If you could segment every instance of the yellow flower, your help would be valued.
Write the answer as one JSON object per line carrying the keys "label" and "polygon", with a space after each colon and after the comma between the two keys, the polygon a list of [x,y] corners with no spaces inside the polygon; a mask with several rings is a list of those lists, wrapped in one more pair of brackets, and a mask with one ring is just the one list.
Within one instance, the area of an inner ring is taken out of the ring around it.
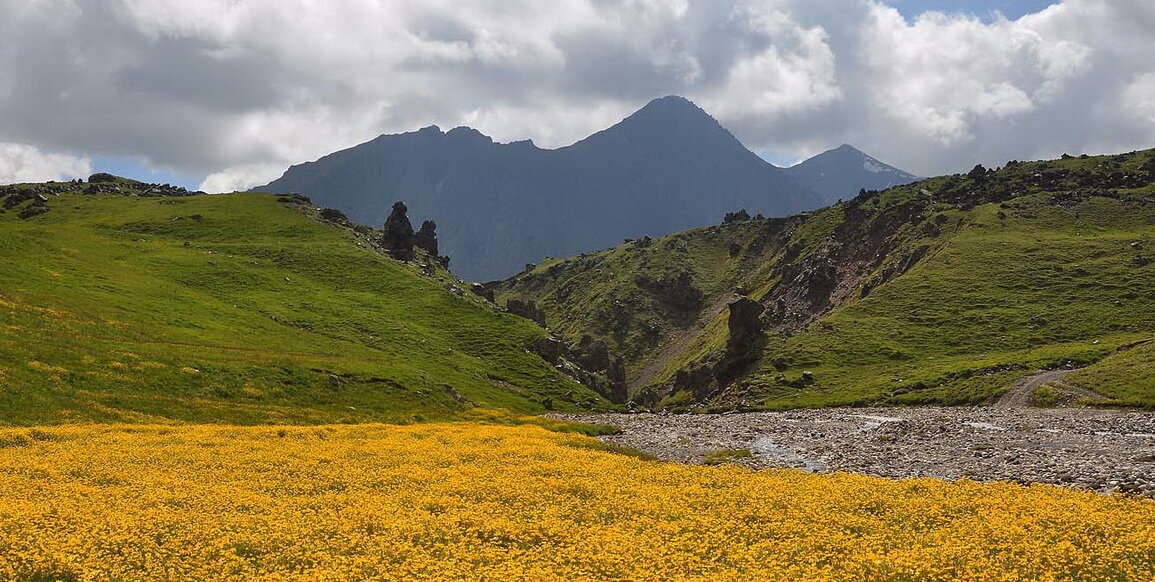
{"label": "yellow flower", "polygon": [[735,466],[699,467],[651,462],[589,449],[591,439],[528,427],[443,424],[407,426],[247,427],[109,425],[0,430],[0,580],[201,581],[519,580],[523,581],[684,580],[918,580],[1155,580],[1155,502],[1050,487],[912,479],[900,481],[846,474],[816,475],[787,470],[754,472]]}

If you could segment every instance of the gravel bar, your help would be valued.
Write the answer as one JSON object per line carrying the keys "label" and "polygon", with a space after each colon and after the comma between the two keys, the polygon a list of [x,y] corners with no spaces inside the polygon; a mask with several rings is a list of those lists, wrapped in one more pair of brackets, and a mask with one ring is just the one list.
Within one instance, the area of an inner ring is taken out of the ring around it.
{"label": "gravel bar", "polygon": [[782,412],[717,414],[558,414],[554,418],[613,425],[623,429],[620,435],[600,437],[604,441],[638,449],[668,461],[696,464],[712,451],[747,449],[753,454],[734,461],[755,468],[796,468],[819,473],[843,471],[895,478],[924,476],[941,478],[1054,484],[1095,490],[1155,496],[1155,413],[1084,409],[961,407],[957,408],[883,408],[799,410]]}

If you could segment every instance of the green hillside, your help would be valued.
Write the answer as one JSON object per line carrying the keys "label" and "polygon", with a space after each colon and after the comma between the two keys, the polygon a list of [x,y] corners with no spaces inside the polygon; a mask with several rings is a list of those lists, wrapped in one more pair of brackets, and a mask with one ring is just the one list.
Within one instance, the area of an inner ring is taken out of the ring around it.
{"label": "green hillside", "polygon": [[[814,213],[782,219],[750,219],[639,242],[573,259],[548,261],[501,284],[499,299],[535,300],[545,311],[547,322],[571,338],[589,335],[624,357],[635,398],[676,406],[702,403],[717,409],[869,404],[950,404],[990,402],[1018,377],[1036,370],[1103,362],[1067,377],[1067,382],[1096,392],[1113,404],[1155,406],[1149,347],[1113,355],[1118,347],[1155,336],[1155,151],[1010,164],[1006,168],[931,179],[879,193],[870,192]],[[726,305],[738,291],[762,303],[765,337],[733,383],[714,376],[728,337]]]}
{"label": "green hillside", "polygon": [[293,199],[252,193],[185,197],[136,196],[145,186],[122,179],[94,195],[81,193],[84,184],[21,185],[6,192],[46,192],[43,201],[14,198],[0,218],[0,425],[32,425],[86,421],[156,421],[313,423],[453,417],[476,406],[540,412],[547,398],[559,409],[596,407],[605,401],[525,350],[545,332],[526,320],[498,311],[480,298],[449,287],[455,282],[446,273],[388,259],[372,248],[364,232],[319,220],[317,209]]}

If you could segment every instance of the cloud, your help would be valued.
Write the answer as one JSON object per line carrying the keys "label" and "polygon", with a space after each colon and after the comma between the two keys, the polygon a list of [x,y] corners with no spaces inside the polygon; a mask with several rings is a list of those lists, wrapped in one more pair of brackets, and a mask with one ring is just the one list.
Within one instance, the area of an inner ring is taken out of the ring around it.
{"label": "cloud", "polygon": [[68,155],[45,153],[32,146],[12,143],[0,143],[0,184],[11,184],[15,183],[70,180],[76,178],[87,178],[92,172],[90,159]]}
{"label": "cloud", "polygon": [[502,141],[531,138],[544,148],[568,144],[615,122],[657,95],[682,94],[701,103],[752,148],[801,157],[847,141],[912,172],[930,174],[1024,158],[1155,146],[1155,109],[1149,97],[1155,77],[1155,6],[1145,0],[1069,0],[1014,21],[930,12],[910,21],[886,4],[871,0],[474,0],[327,0],[0,0],[0,120],[0,141],[30,144],[45,150],[132,157],[206,178],[203,189],[231,189],[269,180],[286,167],[385,134],[431,125],[471,125]]}
{"label": "cloud", "polygon": [[269,164],[256,164],[244,166],[234,166],[208,176],[201,184],[199,189],[205,192],[214,193],[221,193],[241,191],[269,183],[281,175],[286,168],[282,165],[277,163]]}

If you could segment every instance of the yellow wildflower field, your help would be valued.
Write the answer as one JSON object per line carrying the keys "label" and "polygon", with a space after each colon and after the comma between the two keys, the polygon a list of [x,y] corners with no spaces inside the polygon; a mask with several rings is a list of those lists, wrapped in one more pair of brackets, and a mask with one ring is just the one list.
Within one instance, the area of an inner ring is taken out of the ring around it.
{"label": "yellow wildflower field", "polygon": [[0,581],[128,581],[597,580],[1155,580],[1155,503],[1046,486],[992,485],[919,479],[898,481],[844,474],[824,476],[792,471],[751,471],[734,466],[698,467],[654,462],[598,451],[593,439],[531,427],[433,424],[307,427],[135,426],[87,426],[0,430]]}

